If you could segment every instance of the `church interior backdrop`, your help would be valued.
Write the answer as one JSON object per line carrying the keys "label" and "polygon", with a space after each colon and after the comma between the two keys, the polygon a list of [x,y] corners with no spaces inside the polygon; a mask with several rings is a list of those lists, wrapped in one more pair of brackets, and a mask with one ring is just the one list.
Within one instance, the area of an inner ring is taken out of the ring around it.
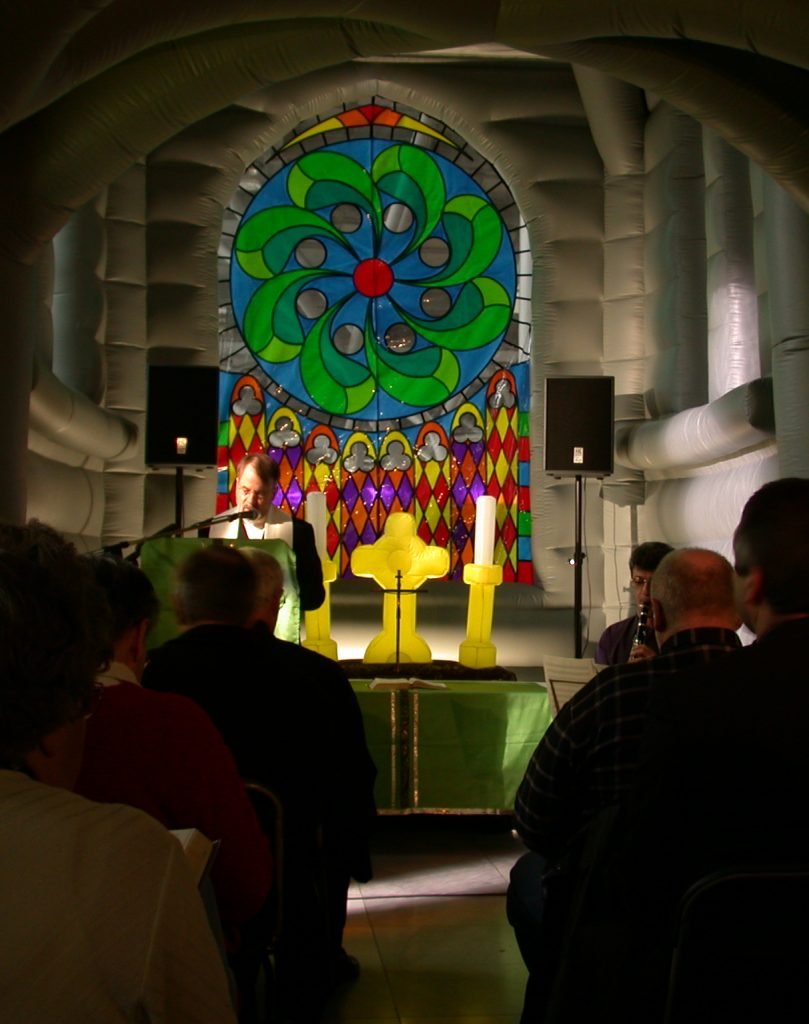
{"label": "church interior backdrop", "polygon": [[246,452],[267,451],[281,466],[277,503],[296,514],[311,489],[327,494],[327,552],[345,578],[354,547],[377,540],[391,512],[413,513],[420,538],[450,551],[450,578],[461,579],[464,564],[472,561],[475,500],[484,493],[497,497],[498,521],[495,561],[503,566],[505,581],[534,583],[530,539],[528,410],[532,267],[527,230],[513,197],[495,169],[447,125],[401,104],[375,97],[366,103],[303,122],[280,144],[248,167],[224,214],[219,256],[221,380],[217,512],[234,503],[235,467]]}

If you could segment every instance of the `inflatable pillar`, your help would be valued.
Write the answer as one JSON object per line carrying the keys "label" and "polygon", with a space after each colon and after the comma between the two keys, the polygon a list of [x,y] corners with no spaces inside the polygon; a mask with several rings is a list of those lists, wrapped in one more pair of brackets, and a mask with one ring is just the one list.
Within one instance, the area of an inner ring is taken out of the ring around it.
{"label": "inflatable pillar", "polygon": [[328,558],[326,533],[328,516],[326,496],[322,491],[313,490],[306,495],[305,512],[306,520],[312,526],[316,545],[321,561],[325,597],[321,607],[304,613],[306,636],[301,645],[333,660],[338,660],[338,650],[336,642],[330,635],[331,624],[330,609],[330,585],[337,577],[337,565]]}
{"label": "inflatable pillar", "polygon": [[497,654],[495,645],[491,641],[495,587],[502,583],[502,566],[490,564],[467,564],[464,568],[463,578],[470,588],[469,592],[466,639],[459,645],[459,663],[467,667],[474,668],[486,668],[495,667]]}
{"label": "inflatable pillar", "polygon": [[330,610],[330,585],[336,579],[337,567],[333,561],[322,560],[323,583],[326,596],[322,605],[318,609],[304,612],[304,619],[306,635],[301,645],[333,660],[338,660],[338,650],[336,641],[330,636],[331,623]]}
{"label": "inflatable pillar", "polygon": [[496,526],[496,499],[488,494],[477,498],[476,509],[474,546],[474,562],[464,567],[464,582],[470,586],[467,621],[467,637],[459,647],[459,663],[467,667],[476,668],[488,668],[496,665],[496,649],[491,639],[495,587],[502,583],[502,567],[493,564],[494,542]]}

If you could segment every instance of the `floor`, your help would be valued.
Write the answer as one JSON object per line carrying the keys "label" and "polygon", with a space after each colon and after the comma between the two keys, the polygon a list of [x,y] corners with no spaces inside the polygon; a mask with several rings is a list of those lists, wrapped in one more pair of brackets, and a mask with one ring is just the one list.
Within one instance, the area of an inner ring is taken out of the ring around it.
{"label": "floor", "polygon": [[360,960],[361,977],[334,997],[325,1016],[325,1024],[374,1024],[388,1022],[428,1024],[515,1024],[519,1019],[526,973],[505,915],[505,895],[510,867],[525,848],[511,833],[508,818],[414,816],[381,818],[374,844],[374,880],[353,886],[349,898],[345,948]]}

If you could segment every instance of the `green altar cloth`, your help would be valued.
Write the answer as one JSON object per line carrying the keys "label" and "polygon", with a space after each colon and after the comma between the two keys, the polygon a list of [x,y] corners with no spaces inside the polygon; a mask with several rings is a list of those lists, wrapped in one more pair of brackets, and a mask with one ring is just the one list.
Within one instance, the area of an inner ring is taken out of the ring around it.
{"label": "green altar cloth", "polygon": [[495,813],[512,811],[514,795],[530,758],[552,717],[545,689],[534,682],[448,682],[445,689],[415,689],[388,691],[370,689],[368,680],[351,681],[362,711],[369,748],[378,768],[376,795],[378,807],[384,812],[461,813]]}

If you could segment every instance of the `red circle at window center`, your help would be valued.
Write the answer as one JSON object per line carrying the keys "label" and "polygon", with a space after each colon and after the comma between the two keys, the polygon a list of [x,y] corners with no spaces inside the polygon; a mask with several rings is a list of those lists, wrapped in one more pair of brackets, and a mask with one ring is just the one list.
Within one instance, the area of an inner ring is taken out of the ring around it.
{"label": "red circle at window center", "polygon": [[356,289],[362,294],[368,297],[377,297],[387,294],[394,282],[393,272],[386,262],[377,258],[372,258],[361,261],[354,270],[353,279]]}

